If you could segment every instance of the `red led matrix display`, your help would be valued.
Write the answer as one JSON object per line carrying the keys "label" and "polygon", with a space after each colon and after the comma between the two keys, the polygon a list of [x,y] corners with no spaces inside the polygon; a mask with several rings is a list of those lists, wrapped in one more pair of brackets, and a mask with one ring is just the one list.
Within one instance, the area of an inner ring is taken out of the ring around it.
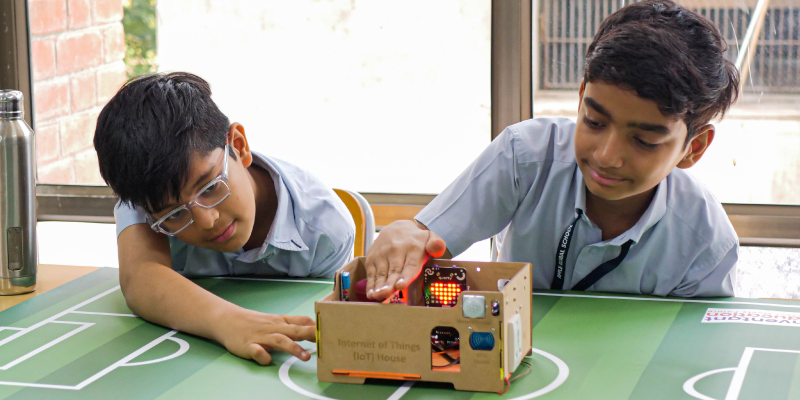
{"label": "red led matrix display", "polygon": [[456,304],[458,295],[461,291],[460,285],[456,283],[452,283],[434,282],[430,288],[433,298],[434,303],[444,306],[453,306]]}

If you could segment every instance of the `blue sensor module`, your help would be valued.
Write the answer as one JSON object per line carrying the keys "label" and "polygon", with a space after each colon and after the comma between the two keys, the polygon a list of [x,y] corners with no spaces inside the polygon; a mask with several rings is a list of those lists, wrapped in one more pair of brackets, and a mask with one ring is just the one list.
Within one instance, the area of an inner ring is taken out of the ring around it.
{"label": "blue sensor module", "polygon": [[470,345],[473,350],[480,350],[489,351],[493,349],[495,341],[492,333],[488,332],[471,332],[469,340]]}

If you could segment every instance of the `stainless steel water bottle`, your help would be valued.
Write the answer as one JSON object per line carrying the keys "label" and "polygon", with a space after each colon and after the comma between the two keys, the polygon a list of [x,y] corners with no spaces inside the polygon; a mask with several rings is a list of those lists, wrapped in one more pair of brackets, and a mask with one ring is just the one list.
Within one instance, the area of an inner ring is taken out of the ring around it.
{"label": "stainless steel water bottle", "polygon": [[36,289],[37,281],[36,277],[38,261],[36,239],[35,181],[35,154],[34,133],[23,119],[23,94],[18,90],[0,90],[0,295],[11,295],[31,292]]}

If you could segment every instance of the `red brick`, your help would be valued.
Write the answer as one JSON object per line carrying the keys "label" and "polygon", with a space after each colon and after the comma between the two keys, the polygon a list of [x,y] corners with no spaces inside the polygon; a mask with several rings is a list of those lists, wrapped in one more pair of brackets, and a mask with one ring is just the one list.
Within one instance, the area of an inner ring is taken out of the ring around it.
{"label": "red brick", "polygon": [[34,105],[36,114],[34,116],[36,121],[42,121],[67,114],[69,112],[68,91],[68,80],[64,80],[44,82],[34,82]]}
{"label": "red brick", "polygon": [[66,29],[67,25],[66,5],[65,0],[29,0],[30,25],[31,35],[39,35],[63,31]]}
{"label": "red brick", "polygon": [[73,154],[93,147],[93,139],[98,112],[87,112],[85,113],[71,115],[63,120],[60,127],[60,140],[62,156]]}
{"label": "red brick", "polygon": [[122,0],[94,0],[94,21],[96,25],[105,23],[121,21],[123,17],[123,9]]}
{"label": "red brick", "polygon": [[78,111],[87,109],[93,107],[96,103],[96,81],[94,71],[73,76],[71,80],[71,89],[72,111]]}
{"label": "red brick", "polygon": [[35,135],[37,158],[37,164],[41,166],[57,159],[59,155],[58,137],[59,129],[59,123],[52,123],[50,124],[45,124],[37,125],[37,129]]}
{"label": "red brick", "polygon": [[68,23],[69,29],[83,28],[91,25],[91,4],[90,0],[68,0],[67,6],[68,18]]}
{"label": "red brick", "polygon": [[38,182],[41,183],[69,184],[75,183],[73,167],[73,160],[69,159],[63,159],[37,168]]}
{"label": "red brick", "polygon": [[99,170],[99,165],[96,153],[96,151],[92,148],[76,155],[74,161],[74,167],[76,183],[78,184],[82,184],[105,185]]}
{"label": "red brick", "polygon": [[97,101],[99,105],[103,105],[114,96],[121,86],[126,82],[127,78],[125,66],[121,61],[109,68],[98,70],[97,75],[97,80],[98,96]]}
{"label": "red brick", "polygon": [[55,45],[55,40],[51,39],[44,39],[40,40],[34,40],[31,42],[32,52],[32,63],[34,80],[39,80],[54,76],[56,72]]}
{"label": "red brick", "polygon": [[57,66],[58,74],[63,74],[79,70],[98,65],[101,63],[102,59],[101,51],[102,47],[102,38],[100,32],[88,32],[75,35],[60,37],[57,43]]}
{"label": "red brick", "polygon": [[122,23],[116,23],[103,31],[105,62],[108,63],[124,59],[126,48],[124,33],[124,29]]}

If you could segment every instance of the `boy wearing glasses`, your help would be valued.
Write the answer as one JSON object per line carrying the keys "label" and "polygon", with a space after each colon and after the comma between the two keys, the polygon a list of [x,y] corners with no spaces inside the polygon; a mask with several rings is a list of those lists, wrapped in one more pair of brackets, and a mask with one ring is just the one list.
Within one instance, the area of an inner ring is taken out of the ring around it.
{"label": "boy wearing glasses", "polygon": [[350,213],[332,190],[304,171],[288,163],[250,151],[243,125],[230,122],[212,101],[210,87],[203,79],[188,73],[169,73],[135,78],[120,89],[99,114],[94,140],[102,176],[120,199],[115,211],[117,229],[121,288],[130,308],[145,319],[169,327],[215,340],[236,355],[266,365],[272,361],[268,351],[282,350],[306,361],[311,356],[294,341],[315,339],[314,320],[307,317],[265,314],[239,307],[214,295],[190,281],[187,277],[254,274],[305,277],[328,277],[352,258],[355,229]]}

